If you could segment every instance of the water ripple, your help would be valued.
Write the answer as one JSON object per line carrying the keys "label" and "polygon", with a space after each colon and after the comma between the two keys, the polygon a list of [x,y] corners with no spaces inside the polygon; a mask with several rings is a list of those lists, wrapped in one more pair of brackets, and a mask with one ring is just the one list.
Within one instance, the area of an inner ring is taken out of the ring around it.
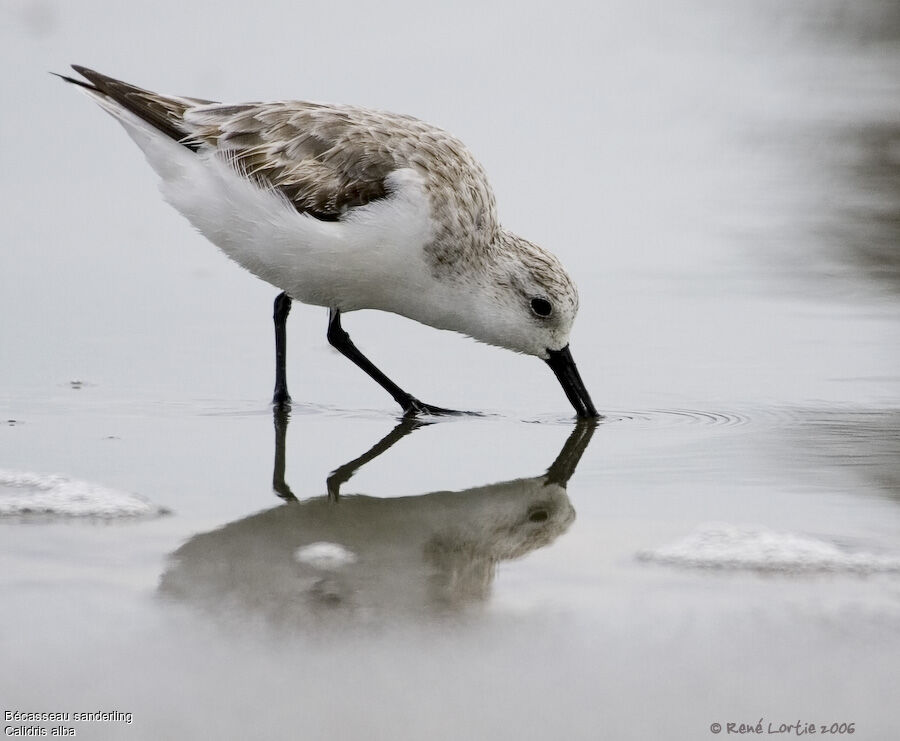
{"label": "water ripple", "polygon": [[[633,411],[609,411],[605,412],[607,422],[625,422],[648,423],[654,426],[700,425],[733,426],[739,426],[749,424],[753,418],[748,414],[736,411],[716,410],[668,409],[650,409]],[[770,416],[768,412],[759,415]]]}

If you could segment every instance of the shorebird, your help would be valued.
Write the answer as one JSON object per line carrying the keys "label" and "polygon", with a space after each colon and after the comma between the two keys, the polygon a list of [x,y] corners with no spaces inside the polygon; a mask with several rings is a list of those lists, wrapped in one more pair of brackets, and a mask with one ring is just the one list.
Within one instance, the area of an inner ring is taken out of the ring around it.
{"label": "shorebird", "polygon": [[453,330],[489,344],[541,358],[551,367],[579,417],[598,417],[570,352],[569,336],[579,303],[575,285],[555,255],[499,226],[494,196],[481,165],[461,142],[444,131],[412,117],[351,106],[296,101],[260,103],[222,104],[190,97],[160,95],[73,64],[83,79],[59,76],[84,90],[125,128],[161,179],[162,196],[232,260],[282,291],[275,300],[276,379],[273,403],[280,409],[291,405],[286,380],[286,321],[293,300],[329,309],[327,341],[383,387],[408,415],[453,413],[422,402],[395,384],[357,348],[341,325],[341,314],[362,309],[386,310],[440,329]]}

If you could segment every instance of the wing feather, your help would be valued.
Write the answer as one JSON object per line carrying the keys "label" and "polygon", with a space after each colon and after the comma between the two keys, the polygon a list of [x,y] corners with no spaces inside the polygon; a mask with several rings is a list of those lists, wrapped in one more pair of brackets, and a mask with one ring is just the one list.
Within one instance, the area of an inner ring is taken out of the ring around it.
{"label": "wing feather", "polygon": [[337,220],[351,209],[385,197],[387,193],[385,180],[390,173],[405,164],[389,148],[376,146],[378,135],[340,107],[299,102],[257,104],[242,106],[205,106],[189,109],[185,114],[185,124],[193,129],[192,140],[214,148],[225,157],[244,175],[262,187],[277,189],[300,211],[324,220]]}
{"label": "wing feather", "polygon": [[142,118],[163,133],[198,153],[213,152],[261,188],[278,192],[299,212],[326,221],[337,221],[354,209],[389,196],[388,176],[398,169],[411,168],[425,178],[438,230],[432,248],[439,263],[453,263],[467,250],[476,253],[485,250],[499,227],[493,194],[481,167],[460,141],[443,131],[413,117],[356,107],[297,101],[290,102],[223,104],[182,96],[166,96],[148,91],[80,66],[72,67],[91,83],[66,78]]}
{"label": "wing feather", "polygon": [[[346,107],[301,102],[222,104],[190,97],[161,95],[115,79],[81,66],[73,65],[74,69],[93,85],[64,78],[100,93],[146,121],[163,133],[195,151],[213,150],[261,188],[277,190],[300,212],[325,221],[335,221],[352,209],[387,196],[386,176],[404,165],[390,147],[379,145],[379,128],[374,120],[361,121]],[[364,111],[370,119],[383,115]],[[394,135],[403,133],[395,127]],[[408,117],[394,116],[399,121]]]}
{"label": "wing feather", "polygon": [[[78,65],[71,67],[93,85],[93,89],[118,103],[123,107],[151,124],[163,133],[193,149],[198,148],[186,140],[189,133],[181,125],[184,113],[188,108],[212,102],[195,98],[164,96],[145,90]],[[89,87],[79,81],[63,77],[69,81],[84,87]]]}

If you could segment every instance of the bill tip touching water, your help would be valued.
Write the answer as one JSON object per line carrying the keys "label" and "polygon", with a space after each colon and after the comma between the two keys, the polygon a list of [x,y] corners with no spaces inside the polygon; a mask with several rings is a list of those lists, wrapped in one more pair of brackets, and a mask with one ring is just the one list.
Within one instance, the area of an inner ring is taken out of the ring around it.
{"label": "bill tip touching water", "polygon": [[481,165],[461,142],[442,130],[411,117],[357,107],[299,101],[226,105],[195,98],[159,95],[76,65],[72,68],[85,79],[61,78],[83,89],[125,128],[161,179],[163,197],[236,263],[283,291],[275,299],[276,379],[273,403],[282,409],[291,405],[286,380],[286,322],[293,300],[329,309],[327,340],[389,393],[407,415],[453,413],[422,402],[398,386],[358,349],[341,325],[342,314],[364,308],[392,312],[436,328],[459,332],[482,342],[540,358],[550,366],[579,418],[599,417],[569,349],[569,337],[578,308],[578,294],[571,278],[553,254],[500,226],[494,196]]}

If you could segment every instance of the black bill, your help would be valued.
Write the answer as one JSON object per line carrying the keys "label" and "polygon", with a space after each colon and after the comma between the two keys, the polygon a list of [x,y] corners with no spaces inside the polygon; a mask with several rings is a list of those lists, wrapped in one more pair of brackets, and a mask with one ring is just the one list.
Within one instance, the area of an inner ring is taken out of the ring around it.
{"label": "black bill", "polygon": [[558,351],[548,350],[549,356],[546,360],[560,382],[567,397],[574,408],[578,417],[587,418],[595,418],[599,416],[583,383],[571,354],[568,344]]}

